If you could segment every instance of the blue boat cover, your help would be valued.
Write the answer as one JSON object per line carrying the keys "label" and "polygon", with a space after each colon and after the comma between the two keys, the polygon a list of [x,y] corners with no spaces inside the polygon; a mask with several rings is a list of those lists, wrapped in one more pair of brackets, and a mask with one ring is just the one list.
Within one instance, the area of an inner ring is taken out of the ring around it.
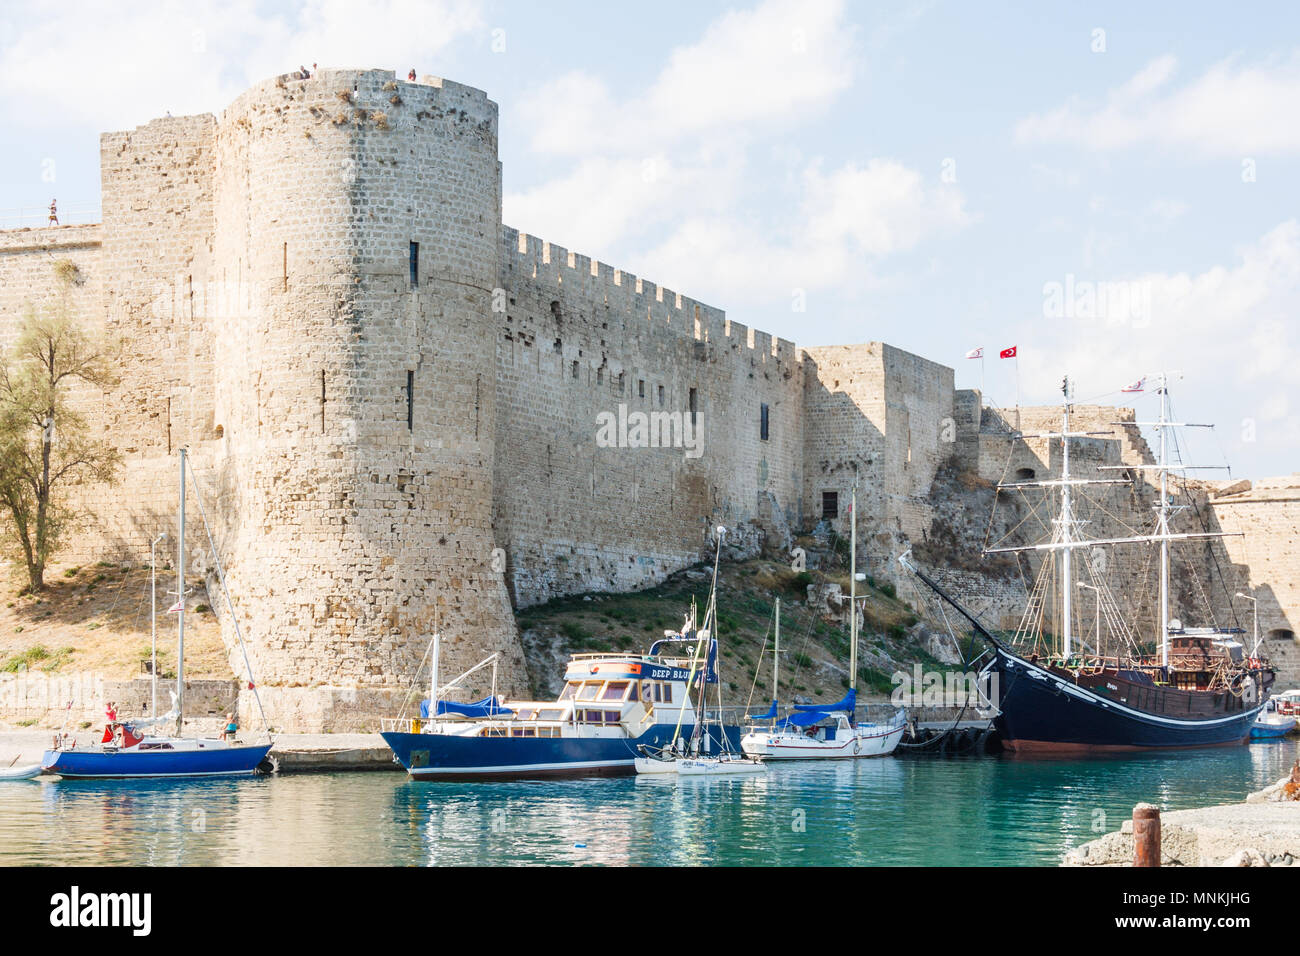
{"label": "blue boat cover", "polygon": [[816,710],[811,710],[803,712],[795,713],[790,715],[781,723],[786,726],[807,727],[826,719],[829,715],[828,711]]}
{"label": "blue boat cover", "polygon": [[[437,704],[437,715],[455,715],[474,718],[510,715],[514,713],[511,709],[504,707],[498,699],[492,696],[488,696],[480,701],[468,704],[462,704],[450,701],[439,700]],[[430,717],[428,698],[420,701],[420,718],[426,718]]]}
{"label": "blue boat cover", "polygon": [[777,715],[778,703],[776,699],[772,699],[769,710],[765,713],[760,715],[750,715],[745,718],[749,721],[764,721],[776,719]]}
{"label": "blue boat cover", "polygon": [[842,700],[834,704],[795,705],[794,710],[804,712],[820,712],[824,714],[835,711],[847,711],[851,713],[855,710],[856,698],[856,689],[849,689]]}

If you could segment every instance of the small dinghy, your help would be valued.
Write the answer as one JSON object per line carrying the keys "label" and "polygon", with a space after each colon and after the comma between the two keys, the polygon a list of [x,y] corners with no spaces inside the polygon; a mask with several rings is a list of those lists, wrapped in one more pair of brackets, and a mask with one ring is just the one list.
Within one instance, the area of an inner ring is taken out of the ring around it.
{"label": "small dinghy", "polygon": [[35,764],[12,766],[5,768],[0,768],[0,781],[11,780],[22,780],[34,778],[40,775],[42,771],[40,763]]}
{"label": "small dinghy", "polygon": [[708,776],[753,773],[762,773],[767,771],[767,765],[755,758],[729,753],[715,757],[685,758],[675,761],[678,774],[684,776]]}

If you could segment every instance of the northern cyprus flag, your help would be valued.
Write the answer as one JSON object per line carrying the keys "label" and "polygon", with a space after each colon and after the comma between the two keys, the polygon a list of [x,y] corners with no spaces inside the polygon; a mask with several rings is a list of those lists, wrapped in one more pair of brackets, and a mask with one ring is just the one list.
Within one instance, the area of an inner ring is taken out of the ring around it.
{"label": "northern cyprus flag", "polygon": [[965,354],[965,359],[978,359],[983,357],[983,346],[969,351]]}

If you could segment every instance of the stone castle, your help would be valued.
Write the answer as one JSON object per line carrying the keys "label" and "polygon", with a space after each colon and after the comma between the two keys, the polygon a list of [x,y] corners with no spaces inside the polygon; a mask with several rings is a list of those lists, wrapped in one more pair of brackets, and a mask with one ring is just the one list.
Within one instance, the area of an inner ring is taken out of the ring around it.
{"label": "stone castle", "polygon": [[[857,487],[861,559],[875,575],[892,579],[898,550],[961,521],[935,482],[953,471],[985,481],[1053,467],[1048,442],[1011,438],[1012,425],[971,391],[955,391],[953,369],[881,343],[805,349],[732,321],[720,310],[502,224],[497,107],[483,92],[435,77],[404,83],[387,71],[323,70],[306,80],[283,76],[248,90],[221,114],[160,119],[101,137],[102,223],[0,232],[0,346],[12,341],[24,309],[60,301],[122,348],[121,381],[105,394],[83,389],[77,400],[126,459],[120,484],[82,489],[94,525],[71,544],[75,554],[147,557],[151,538],[174,525],[177,447],[186,446],[273,723],[288,729],[338,726],[343,718],[389,712],[414,675],[435,626],[445,635],[444,667],[450,672],[499,651],[505,691],[526,686],[513,610],[565,594],[641,588],[699,560],[720,522],[736,555],[788,550],[793,536],[821,522],[845,530],[850,489]],[[1300,490],[1282,482],[1266,490],[1205,491],[1206,512],[1226,529],[1251,529],[1224,557],[1239,587],[1259,587],[1261,624],[1282,656],[1294,655]],[[1080,410],[1115,435],[1091,443],[1094,464],[1151,462],[1128,410]],[[596,440],[601,415],[635,423],[637,412],[656,423],[666,448]],[[1025,596],[1014,576],[990,583],[971,571],[971,582],[1004,617]],[[1123,506],[1145,519],[1152,492],[1138,472]],[[187,543],[199,570],[213,568],[201,528]],[[232,669],[244,671],[226,619]],[[1050,421],[1054,409],[1022,409],[1020,414]],[[699,439],[698,455],[681,448],[680,436]]]}

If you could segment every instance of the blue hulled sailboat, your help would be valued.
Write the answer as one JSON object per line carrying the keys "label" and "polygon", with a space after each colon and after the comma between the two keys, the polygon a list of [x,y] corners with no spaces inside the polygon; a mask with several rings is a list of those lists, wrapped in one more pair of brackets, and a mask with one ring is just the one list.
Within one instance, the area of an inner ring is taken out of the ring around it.
{"label": "blue hulled sailboat", "polygon": [[[178,584],[177,619],[177,689],[170,713],[137,720],[111,721],[102,744],[80,746],[61,735],[53,749],[45,751],[41,763],[42,772],[67,778],[181,778],[247,775],[271,769],[267,756],[273,744],[268,729],[265,743],[241,744],[234,740],[182,736],[184,715],[184,631],[186,484],[186,448],[180,448],[179,532],[177,580]],[[174,722],[174,735],[156,735],[150,731]],[[224,573],[217,558],[217,570],[225,592]],[[243,642],[232,607],[231,612],[242,649]],[[157,680],[155,660],[153,680]]]}

